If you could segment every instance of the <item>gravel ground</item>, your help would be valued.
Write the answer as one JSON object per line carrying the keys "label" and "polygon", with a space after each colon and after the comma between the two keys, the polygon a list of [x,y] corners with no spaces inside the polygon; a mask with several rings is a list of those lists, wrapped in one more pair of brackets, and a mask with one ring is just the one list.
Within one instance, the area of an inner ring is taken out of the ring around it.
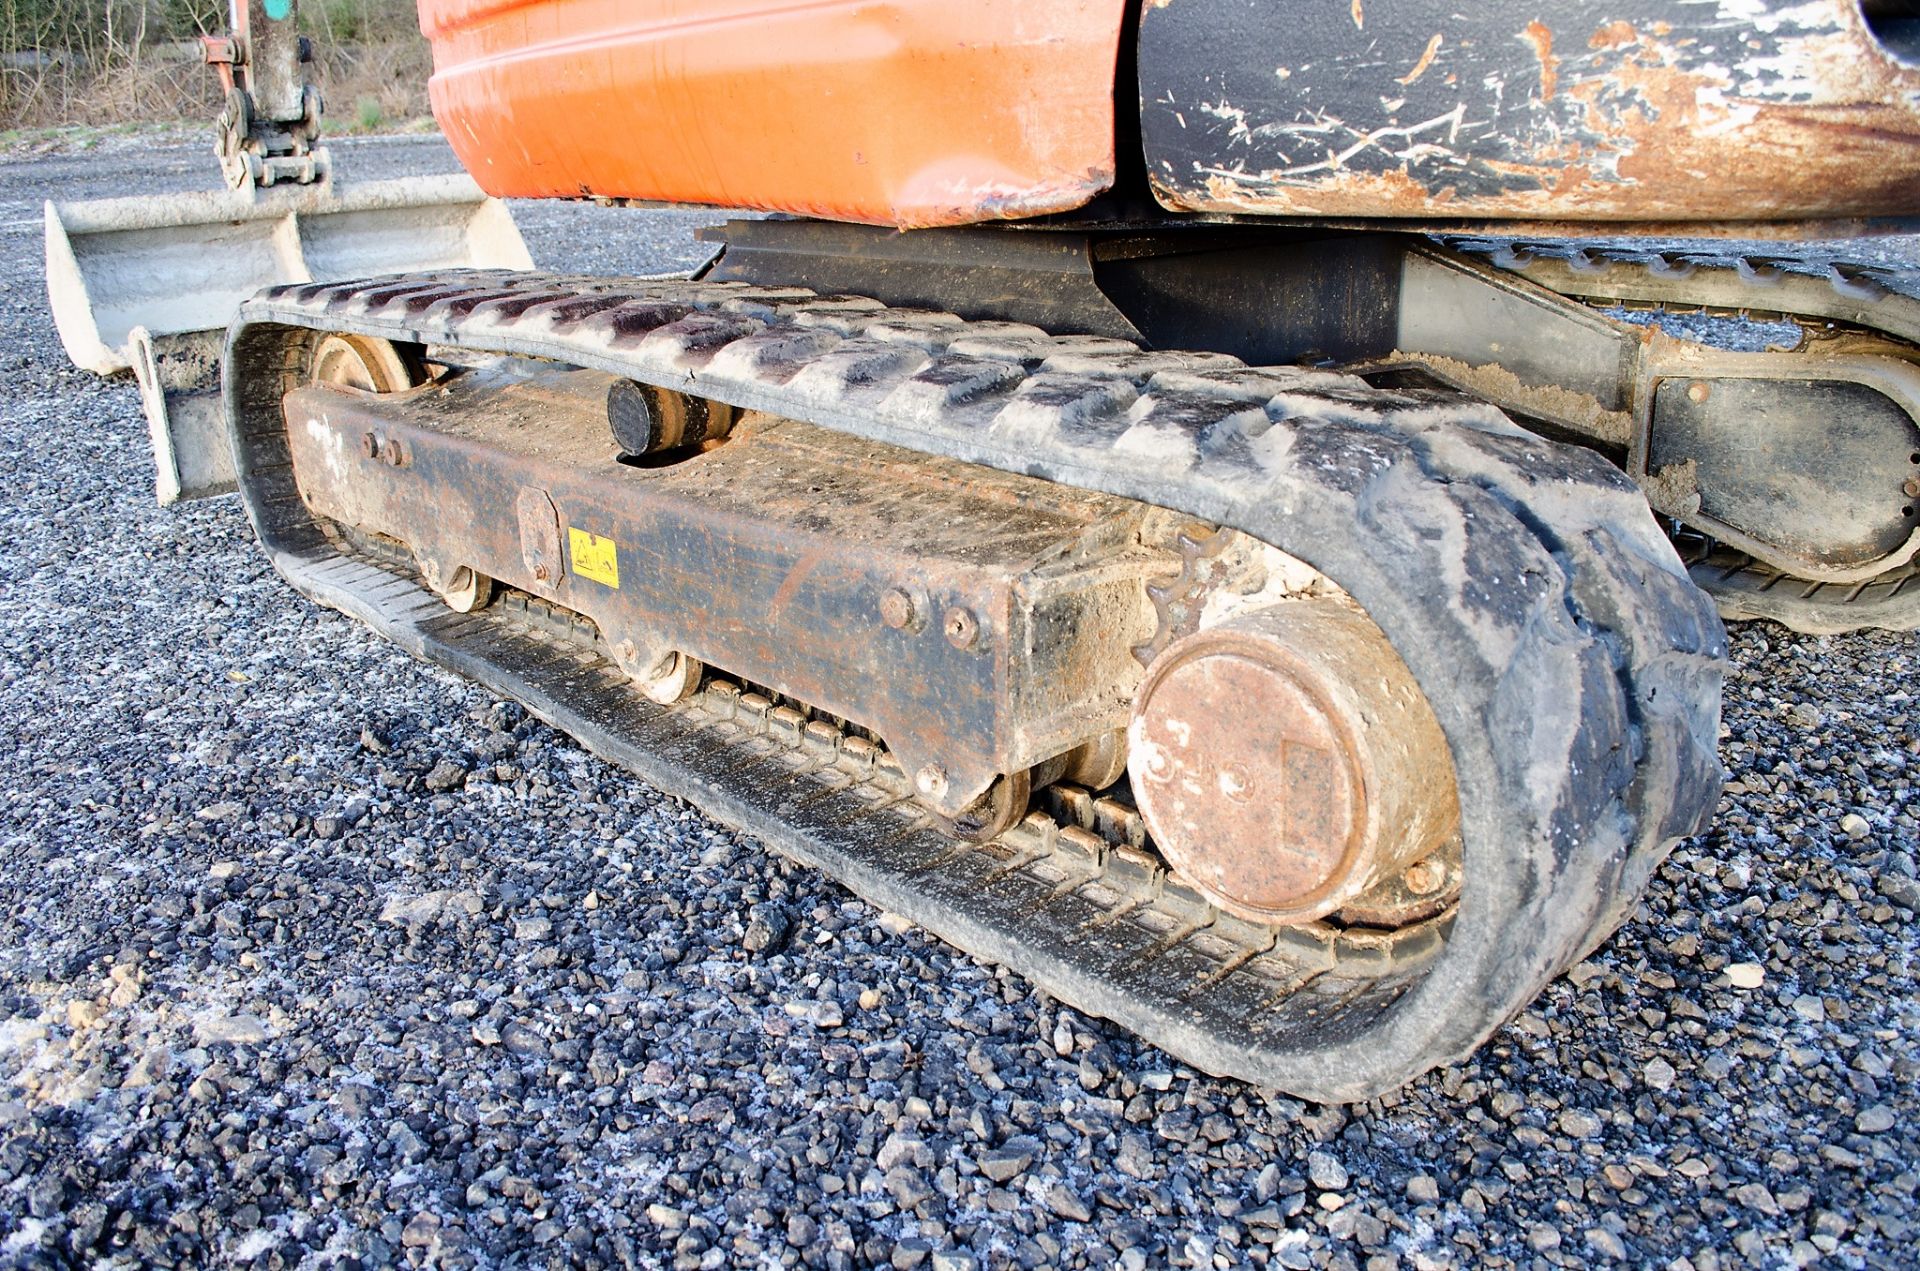
{"label": "gravel ground", "polygon": [[[1192,1073],[1112,1026],[1071,1013],[606,765],[517,710],[300,600],[265,567],[233,498],[156,510],[135,390],[69,368],[43,308],[38,201],[202,185],[214,166],[199,148],[0,161],[0,430],[8,453],[0,510],[0,1264],[70,1265],[1121,1266],[1914,1265],[1920,1013],[1915,1000],[1920,660],[1912,637],[1807,638],[1759,624],[1736,631],[1724,755],[1735,779],[1714,832],[1678,848],[1628,927],[1467,1062],[1366,1106],[1323,1107]],[[693,216],[539,206],[519,209],[536,258],[559,268],[648,271],[694,265]],[[431,140],[342,144],[342,170],[367,178],[451,166]]]}

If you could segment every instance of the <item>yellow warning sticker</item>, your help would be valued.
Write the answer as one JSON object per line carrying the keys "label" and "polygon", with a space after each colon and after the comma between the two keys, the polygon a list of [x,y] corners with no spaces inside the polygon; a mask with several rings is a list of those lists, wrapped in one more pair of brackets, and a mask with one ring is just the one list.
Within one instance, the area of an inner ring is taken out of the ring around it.
{"label": "yellow warning sticker", "polygon": [[617,545],[613,539],[601,537],[574,527],[569,527],[569,545],[573,572],[580,576],[603,584],[614,589],[619,589]]}

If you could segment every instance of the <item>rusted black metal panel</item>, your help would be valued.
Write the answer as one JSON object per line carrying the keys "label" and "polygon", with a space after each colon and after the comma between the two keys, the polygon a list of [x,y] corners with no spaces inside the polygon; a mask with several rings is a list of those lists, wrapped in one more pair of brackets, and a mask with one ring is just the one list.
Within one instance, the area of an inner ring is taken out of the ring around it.
{"label": "rusted black metal panel", "polygon": [[1148,0],[1138,42],[1143,144],[1155,195],[1173,209],[1284,215],[1478,216],[1637,220],[1898,214],[1920,205],[1920,68],[1898,60],[1868,25],[1854,0],[1756,0],[1738,5],[1666,0],[1552,0],[1534,5],[1442,3],[1438,0],[1319,0],[1305,4],[1245,0]]}

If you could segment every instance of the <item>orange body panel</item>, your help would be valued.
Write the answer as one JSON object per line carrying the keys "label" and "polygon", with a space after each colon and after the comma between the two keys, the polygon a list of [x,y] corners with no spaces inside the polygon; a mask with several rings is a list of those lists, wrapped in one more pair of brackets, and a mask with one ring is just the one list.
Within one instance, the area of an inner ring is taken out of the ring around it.
{"label": "orange body panel", "polygon": [[1114,170],[1113,87],[1124,0],[420,0],[421,27],[432,43],[436,68],[429,87],[435,114],[463,164],[488,193],[499,196],[608,196],[787,212],[912,228],[1030,216],[1076,208],[1111,184]]}

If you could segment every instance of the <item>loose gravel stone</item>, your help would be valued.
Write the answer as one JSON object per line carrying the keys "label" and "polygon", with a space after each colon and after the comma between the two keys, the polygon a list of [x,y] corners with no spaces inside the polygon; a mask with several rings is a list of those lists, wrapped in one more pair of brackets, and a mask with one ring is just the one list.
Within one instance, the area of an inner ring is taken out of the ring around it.
{"label": "loose gravel stone", "polygon": [[1033,1163],[1036,1145],[1029,1140],[1019,1145],[1010,1144],[984,1153],[979,1160],[980,1171],[989,1179],[996,1183],[1006,1183],[1027,1170]]}
{"label": "loose gravel stone", "polygon": [[1594,1228],[1587,1231],[1585,1237],[1587,1244],[1594,1253],[1602,1258],[1613,1261],[1624,1261],[1628,1256],[1628,1251],[1618,1235],[1604,1228]]}
{"label": "loose gravel stone", "polygon": [[1085,1223],[1091,1220],[1092,1210],[1082,1198],[1065,1184],[1055,1184],[1046,1191],[1046,1204],[1053,1213],[1072,1222]]}
{"label": "loose gravel stone", "polygon": [[752,907],[742,941],[744,947],[751,952],[758,953],[776,952],[786,944],[792,928],[792,919],[783,907],[763,902]]}
{"label": "loose gravel stone", "polygon": [[1314,1151],[1308,1154],[1307,1164],[1309,1181],[1317,1188],[1328,1191],[1338,1191],[1346,1188],[1350,1180],[1349,1172],[1339,1159],[1324,1151]]}
{"label": "loose gravel stone", "polygon": [[1655,1056],[1647,1061],[1642,1070],[1643,1078],[1648,1086],[1657,1091],[1663,1093],[1673,1088],[1678,1075],[1672,1064],[1663,1057]]}
{"label": "loose gravel stone", "polygon": [[[1766,624],[1735,628],[1721,752],[1733,781],[1713,832],[1676,846],[1624,927],[1476,1054],[1372,1104],[1327,1108],[1208,1077],[950,947],[591,756],[529,715],[297,598],[272,574],[232,498],[155,508],[135,388],[70,368],[47,318],[38,263],[40,201],[215,185],[200,134],[102,140],[93,151],[0,160],[0,425],[8,445],[0,543],[0,1011],[0,1266],[883,1266],[1432,1268],[1492,1265],[1894,1266],[1911,1261],[1920,1143],[1920,993],[1915,990],[1919,658],[1911,636],[1798,637]],[[711,254],[688,230],[720,215],[551,204],[515,208],[543,265],[589,272],[687,270]],[[452,166],[443,143],[427,139],[332,142],[344,177],[364,181]]]}
{"label": "loose gravel stone", "polygon": [[426,775],[424,782],[428,789],[438,792],[444,792],[459,788],[465,784],[468,774],[467,768],[457,760],[449,759],[441,759]]}
{"label": "loose gravel stone", "polygon": [[1862,1111],[1855,1119],[1855,1129],[1862,1134],[1880,1134],[1894,1127],[1895,1116],[1891,1106],[1880,1104]]}

